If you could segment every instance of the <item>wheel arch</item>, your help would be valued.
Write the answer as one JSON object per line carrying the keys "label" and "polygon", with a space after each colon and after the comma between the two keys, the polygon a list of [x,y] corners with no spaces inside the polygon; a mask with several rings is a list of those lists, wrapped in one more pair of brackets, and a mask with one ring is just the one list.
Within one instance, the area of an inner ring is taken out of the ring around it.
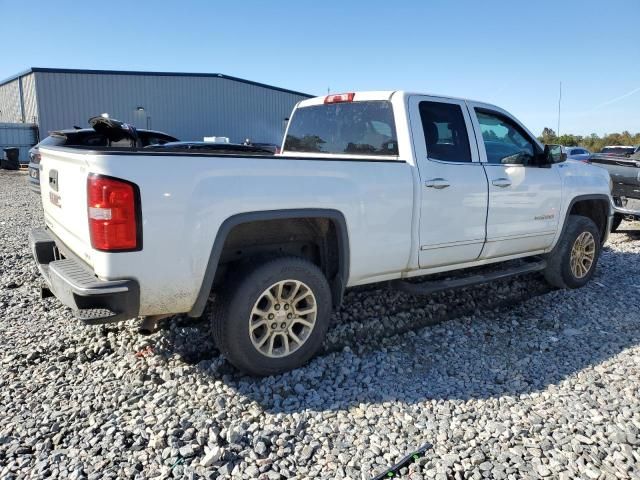
{"label": "wheel arch", "polygon": [[212,246],[202,283],[195,302],[188,314],[192,317],[199,317],[203,312],[213,286],[227,241],[235,228],[250,224],[262,222],[290,220],[327,220],[335,230],[338,261],[338,268],[334,278],[328,278],[331,288],[334,305],[339,305],[348,281],[350,260],[350,249],[348,231],[345,217],[340,211],[332,209],[290,209],[247,212],[234,215],[226,219],[219,228]]}
{"label": "wheel arch", "polygon": [[571,199],[566,212],[563,225],[558,241],[564,233],[567,226],[567,222],[570,215],[581,215],[589,218],[594,221],[600,233],[601,245],[605,243],[608,237],[610,227],[613,215],[610,199],[606,194],[588,194],[586,195],[579,195]]}

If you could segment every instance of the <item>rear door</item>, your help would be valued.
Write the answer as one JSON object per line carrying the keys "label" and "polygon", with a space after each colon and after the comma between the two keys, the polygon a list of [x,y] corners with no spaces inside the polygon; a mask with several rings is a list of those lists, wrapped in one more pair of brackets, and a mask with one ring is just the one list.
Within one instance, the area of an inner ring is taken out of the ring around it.
{"label": "rear door", "polygon": [[485,239],[485,227],[488,202],[487,179],[479,159],[477,147],[473,136],[469,114],[463,101],[427,96],[410,96],[409,101],[409,112],[416,159],[421,180],[420,197],[420,242],[419,265],[423,268],[473,261],[480,255]]}
{"label": "rear door", "polygon": [[485,258],[491,258],[511,255],[545,249],[551,245],[557,231],[562,197],[562,187],[558,164],[542,166],[536,165],[536,155],[542,152],[540,147],[528,132],[514,119],[505,112],[482,105],[469,102],[482,161],[486,171],[489,184],[489,208],[487,222],[487,240],[481,256]]}

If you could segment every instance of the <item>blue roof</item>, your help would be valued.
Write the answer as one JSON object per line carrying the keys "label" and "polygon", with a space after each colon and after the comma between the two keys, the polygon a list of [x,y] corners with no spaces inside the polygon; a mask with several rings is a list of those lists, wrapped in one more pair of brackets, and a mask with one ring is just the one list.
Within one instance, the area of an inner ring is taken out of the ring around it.
{"label": "blue roof", "polygon": [[0,81],[0,86],[8,83],[28,74],[36,72],[58,73],[112,75],[132,75],[155,76],[192,77],[215,77],[261,87],[269,89],[311,98],[315,96],[304,93],[249,80],[218,73],[196,73],[174,72],[127,71],[117,70],[101,70],[79,69],[51,68],[33,67]]}

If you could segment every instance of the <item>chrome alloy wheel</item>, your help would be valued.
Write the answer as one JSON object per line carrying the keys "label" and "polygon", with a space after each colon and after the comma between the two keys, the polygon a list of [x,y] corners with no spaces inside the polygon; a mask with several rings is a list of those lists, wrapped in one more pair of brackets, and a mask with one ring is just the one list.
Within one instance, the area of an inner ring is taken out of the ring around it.
{"label": "chrome alloy wheel", "polygon": [[570,265],[573,275],[577,278],[582,278],[587,275],[592,267],[595,258],[596,250],[596,244],[593,235],[587,231],[583,231],[576,239],[571,250],[570,261]]}
{"label": "chrome alloy wheel", "polygon": [[274,284],[262,292],[252,309],[249,321],[249,333],[253,346],[262,354],[271,358],[286,357],[300,348],[308,339],[315,325],[317,316],[317,306],[316,299],[312,291],[305,283],[295,280],[284,280]]}

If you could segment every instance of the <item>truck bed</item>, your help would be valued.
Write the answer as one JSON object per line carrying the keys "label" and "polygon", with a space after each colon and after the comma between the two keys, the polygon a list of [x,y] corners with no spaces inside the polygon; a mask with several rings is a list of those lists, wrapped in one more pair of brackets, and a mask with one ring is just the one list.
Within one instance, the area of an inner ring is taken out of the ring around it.
{"label": "truck bed", "polygon": [[[360,246],[350,254],[349,284],[366,283],[371,277],[396,271],[409,262],[414,202],[413,171],[409,163],[401,160],[379,159],[371,160],[346,157],[250,155],[150,151],[146,149],[86,148],[53,147],[42,149],[40,186],[46,226],[102,280],[134,279],[140,284],[140,316],[190,311],[198,295],[216,236],[225,220],[235,215],[258,211],[321,209],[342,212],[348,225],[350,241]],[[142,225],[142,248],[138,251],[114,253],[102,252],[92,248],[87,217],[87,178],[89,174],[125,179],[139,187]],[[177,288],[170,294],[166,291],[167,278]]]}
{"label": "truck bed", "polygon": [[623,156],[594,154],[588,162],[606,169],[610,174],[613,184],[612,196],[616,197],[624,196],[631,198],[640,198],[640,161]]}

